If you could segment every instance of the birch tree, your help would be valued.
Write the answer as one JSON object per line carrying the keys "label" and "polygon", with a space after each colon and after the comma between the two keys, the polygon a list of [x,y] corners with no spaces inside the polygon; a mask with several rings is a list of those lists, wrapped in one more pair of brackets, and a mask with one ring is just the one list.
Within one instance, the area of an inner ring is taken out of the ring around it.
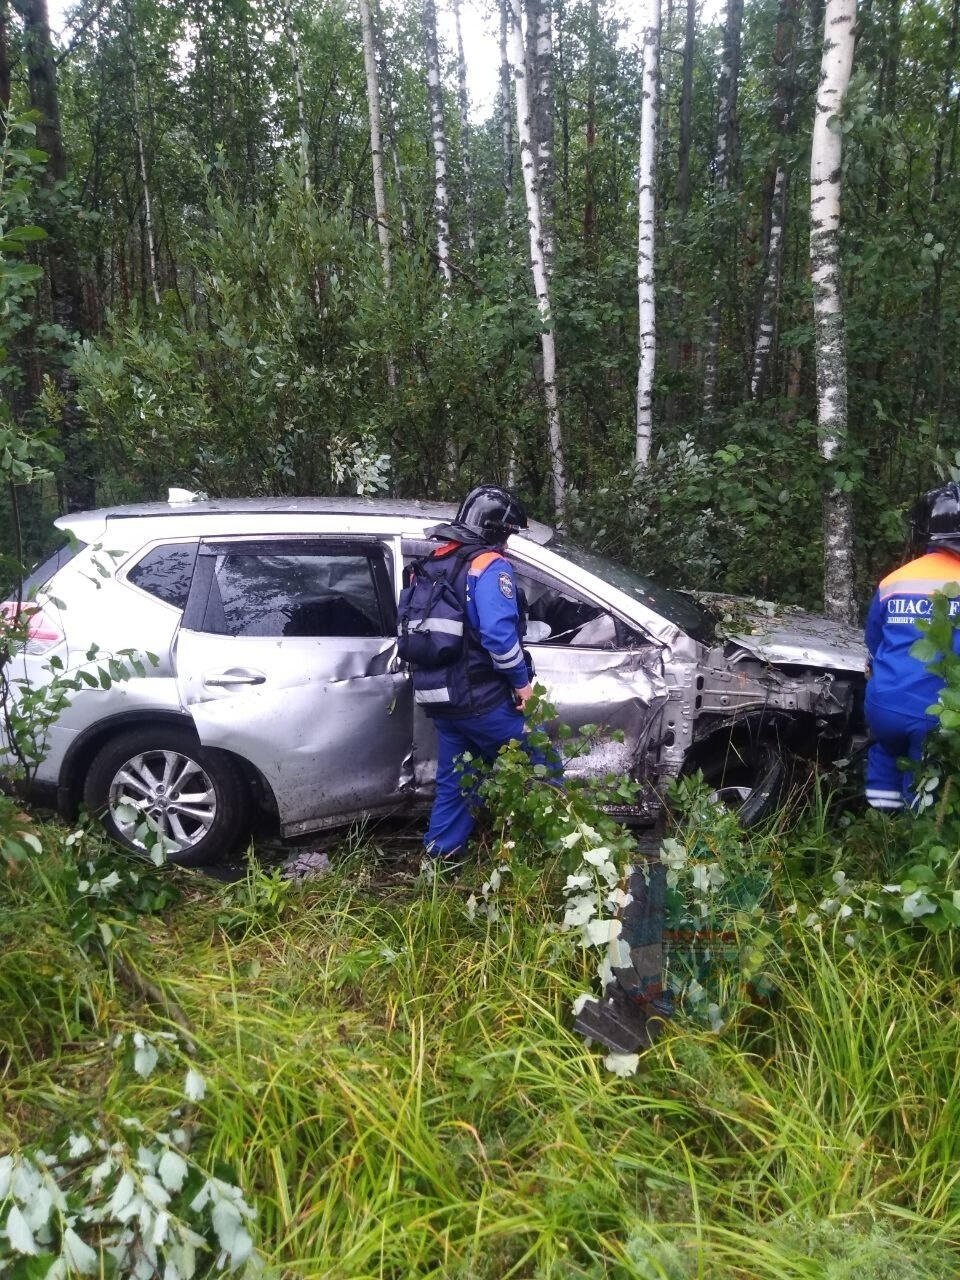
{"label": "birch tree", "polygon": [[[370,131],[370,138],[376,224],[380,248],[385,293],[389,295],[392,287],[391,245],[384,175],[382,131],[381,127],[380,96],[372,20],[369,0],[359,0],[361,17]],[[388,385],[392,388],[396,387],[396,375],[392,355],[388,355],[387,364]]]}
{"label": "birch tree", "polygon": [[302,180],[305,192],[309,193],[312,185],[310,173],[309,140],[305,100],[305,90],[302,72],[300,47],[294,28],[289,8],[285,8],[283,13],[285,34],[290,50],[297,106],[299,144]]}
{"label": "birch tree", "polygon": [[770,210],[770,225],[765,257],[764,281],[758,320],[751,375],[750,394],[752,399],[758,399],[762,396],[774,340],[775,326],[775,312],[780,292],[787,189],[787,173],[784,159],[781,155],[777,160]]}
{"label": "birch tree", "polygon": [[471,253],[475,246],[475,231],[472,174],[471,163],[471,129],[469,115],[469,102],[467,86],[466,63],[462,33],[460,0],[453,0],[457,48],[458,68],[458,101],[460,136],[460,156],[463,173],[463,190],[466,216],[468,245]]}
{"label": "birch tree", "polygon": [[[160,308],[161,301],[157,278],[157,271],[152,203],[146,161],[140,114],[138,80],[135,60],[132,66],[132,76],[131,80],[134,130],[138,153],[139,169],[142,187],[144,208],[144,221],[147,249],[148,274],[155,305]],[[131,57],[133,52],[131,41]]]}
{"label": "birch tree", "polygon": [[547,269],[551,270],[554,245],[555,165],[554,142],[554,124],[555,114],[552,0],[538,0],[535,37],[535,57],[534,106],[538,188],[540,193]]}
{"label": "birch tree", "polygon": [[[719,75],[717,140],[713,169],[714,188],[722,202],[728,191],[730,166],[738,92],[741,32],[744,0],[727,0],[723,53]],[[710,311],[706,346],[703,397],[703,414],[710,418],[715,411],[720,321],[720,253],[716,252],[712,280],[713,303]]]}
{"label": "birch tree", "polygon": [[[9,10],[7,0],[0,0],[0,112],[4,111],[9,107],[11,87],[11,72],[9,52]],[[0,122],[0,142],[2,142],[5,129],[5,125]]]}
{"label": "birch tree", "polygon": [[513,125],[512,78],[508,50],[508,10],[509,0],[499,0],[499,24],[501,119],[501,171],[505,202],[505,215],[508,231],[508,244],[511,239],[510,217],[513,191]]}
{"label": "birch tree", "polygon": [[438,265],[446,287],[450,287],[452,280],[450,254],[449,203],[447,181],[447,146],[437,37],[435,0],[423,0],[422,12],[426,54],[428,98],[431,122],[431,133],[435,175],[434,188],[434,212],[436,231]]}
{"label": "birch tree", "polygon": [[531,268],[541,325],[541,345],[544,393],[547,415],[549,461],[553,504],[556,515],[562,516],[565,499],[565,479],[560,417],[556,381],[556,349],[544,242],[543,219],[537,176],[537,166],[531,131],[531,100],[521,24],[520,0],[508,0],[508,41],[515,85],[517,130],[527,210]]}
{"label": "birch tree", "polygon": [[394,178],[394,191],[400,214],[401,231],[405,242],[410,240],[411,232],[410,220],[404,188],[403,174],[397,142],[393,86],[379,14],[375,4],[371,12],[375,51],[375,63],[378,73],[379,96],[382,103],[386,127],[385,131],[390,149]]}
{"label": "birch tree", "polygon": [[[842,137],[837,120],[850,79],[853,59],[856,0],[826,0],[821,65],[816,101],[811,158],[811,212],[810,253],[814,311],[819,448],[825,463],[832,464],[847,442],[847,387],[846,342],[839,238],[841,186]],[[853,571],[853,514],[850,494],[831,482],[826,491],[824,502],[824,605],[827,616],[852,622],[855,618]]]}
{"label": "birch tree", "polygon": [[656,164],[659,115],[659,46],[660,0],[647,0],[643,17],[642,104],[639,147],[638,200],[638,341],[639,355],[636,400],[636,431],[635,460],[638,468],[646,467],[649,459],[652,431],[652,392],[656,352],[656,326],[654,278],[656,218]]}

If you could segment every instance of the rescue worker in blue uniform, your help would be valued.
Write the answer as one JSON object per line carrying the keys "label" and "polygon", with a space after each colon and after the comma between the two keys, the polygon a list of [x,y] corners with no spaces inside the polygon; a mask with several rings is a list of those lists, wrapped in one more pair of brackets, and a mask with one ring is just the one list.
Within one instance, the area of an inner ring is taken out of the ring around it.
{"label": "rescue worker in blue uniform", "polygon": [[[909,652],[922,633],[915,624],[931,615],[933,594],[951,582],[960,582],[960,485],[951,482],[925,494],[915,509],[912,519],[915,540],[926,547],[926,553],[883,578],[868,611],[865,639],[871,657],[864,712],[873,740],[867,758],[866,797],[870,807],[893,812],[912,802],[912,776],[898,767],[898,759],[920,760],[927,735],[938,722],[926,709],[936,702],[944,680]],[[954,651],[960,654],[960,631],[954,630]]]}
{"label": "rescue worker in blue uniform", "polygon": [[[533,695],[532,666],[522,644],[525,619],[512,566],[503,551],[507,538],[527,526],[525,510],[509,492],[494,485],[482,485],[468,493],[452,522],[436,526],[428,535],[443,542],[420,567],[435,583],[429,617],[414,622],[415,628],[453,637],[454,660],[427,668],[413,661],[414,699],[434,721],[437,737],[436,795],[424,844],[430,857],[457,861],[475,826],[474,805],[456,761],[465,751],[492,763],[502,746],[515,739],[525,744],[528,732],[522,709]],[[528,747],[533,762],[546,764],[556,777],[557,763]]]}

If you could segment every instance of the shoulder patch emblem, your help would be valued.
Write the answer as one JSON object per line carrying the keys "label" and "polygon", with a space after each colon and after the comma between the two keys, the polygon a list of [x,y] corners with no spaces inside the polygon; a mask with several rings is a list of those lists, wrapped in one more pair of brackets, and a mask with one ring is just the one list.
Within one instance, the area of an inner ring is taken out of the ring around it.
{"label": "shoulder patch emblem", "polygon": [[510,575],[504,571],[499,574],[498,582],[501,594],[509,599],[514,597],[514,585]]}

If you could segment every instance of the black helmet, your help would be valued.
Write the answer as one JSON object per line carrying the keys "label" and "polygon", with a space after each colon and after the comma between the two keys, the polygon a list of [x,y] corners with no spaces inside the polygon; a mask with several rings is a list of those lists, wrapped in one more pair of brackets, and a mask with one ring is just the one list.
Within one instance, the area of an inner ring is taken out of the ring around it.
{"label": "black helmet", "polygon": [[951,481],[924,494],[911,512],[910,523],[914,540],[920,545],[942,547],[960,552],[960,484]]}
{"label": "black helmet", "polygon": [[462,543],[502,543],[512,534],[527,527],[527,517],[524,508],[508,491],[498,486],[486,484],[476,487],[465,497],[458,510],[453,522],[442,524],[431,530],[430,535],[434,537],[450,537]]}

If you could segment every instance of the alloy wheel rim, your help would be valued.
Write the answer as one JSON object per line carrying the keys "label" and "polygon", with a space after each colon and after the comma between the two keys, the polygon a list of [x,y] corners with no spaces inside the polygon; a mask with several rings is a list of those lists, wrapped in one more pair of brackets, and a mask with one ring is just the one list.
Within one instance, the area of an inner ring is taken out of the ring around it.
{"label": "alloy wheel rim", "polygon": [[165,852],[177,852],[193,848],[206,836],[217,815],[217,798],[211,778],[197,762],[182,752],[166,749],[156,749],[134,755],[118,769],[110,785],[108,797],[108,811],[120,835],[137,848],[146,849],[145,841],[136,833],[146,819],[155,829]]}
{"label": "alloy wheel rim", "polygon": [[716,788],[709,793],[709,798],[712,803],[722,805],[729,809],[737,809],[749,799],[753,792],[753,786],[745,785],[726,784]]}

